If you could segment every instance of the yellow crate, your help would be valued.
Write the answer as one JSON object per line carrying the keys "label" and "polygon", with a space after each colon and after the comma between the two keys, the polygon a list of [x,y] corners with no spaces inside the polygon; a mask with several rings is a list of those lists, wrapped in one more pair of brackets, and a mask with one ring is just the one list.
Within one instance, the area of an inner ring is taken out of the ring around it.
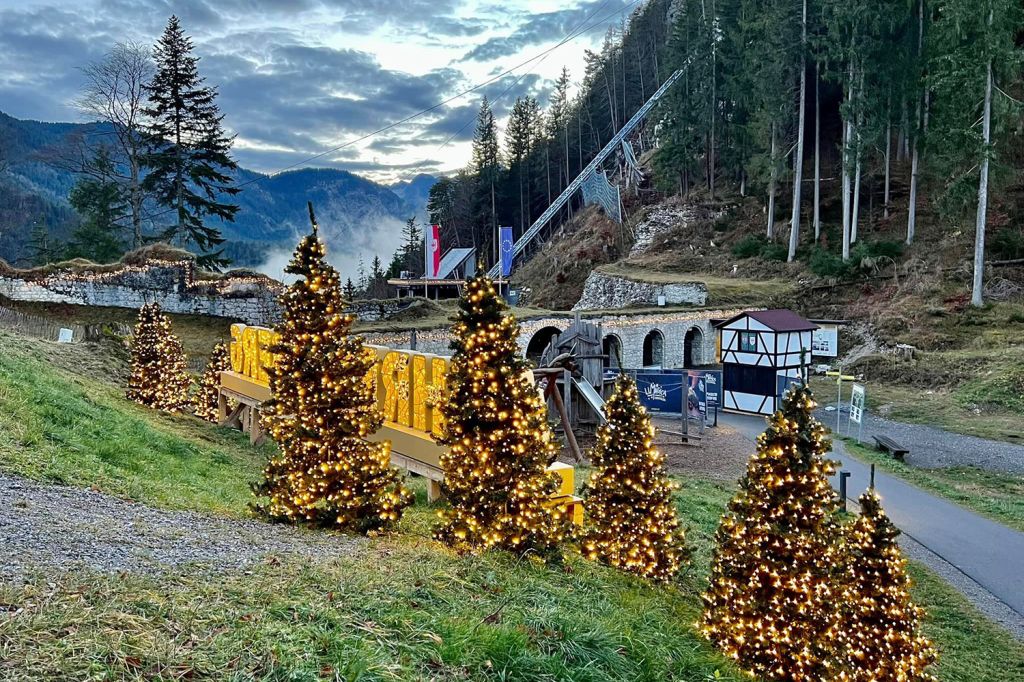
{"label": "yellow crate", "polygon": [[569,512],[572,520],[573,525],[582,526],[584,514],[583,500],[577,496],[569,495],[563,496],[551,497],[547,502],[547,506],[554,506],[566,508]]}
{"label": "yellow crate", "polygon": [[575,492],[574,481],[574,468],[570,465],[559,462],[556,462],[549,466],[547,470],[558,475],[560,479],[560,484],[558,490],[554,493],[553,497],[571,495]]}

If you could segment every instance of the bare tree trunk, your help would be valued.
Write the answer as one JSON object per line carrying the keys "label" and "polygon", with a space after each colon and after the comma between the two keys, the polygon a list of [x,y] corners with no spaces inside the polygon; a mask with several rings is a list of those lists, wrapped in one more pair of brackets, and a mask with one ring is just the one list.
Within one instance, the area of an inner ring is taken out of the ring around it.
{"label": "bare tree trunk", "polygon": [[[842,257],[845,262],[850,259],[850,194],[851,182],[849,169],[850,153],[850,147],[852,136],[852,115],[845,120],[842,150],[842,208],[843,212],[842,231]],[[847,102],[852,98],[852,61],[849,68],[850,78],[850,83],[847,90]]]}
{"label": "bare tree trunk", "polygon": [[885,219],[889,219],[890,186],[891,170],[890,170],[892,138],[891,121],[886,125],[886,144],[884,156],[885,167],[884,176],[884,192],[883,215]]}
{"label": "bare tree trunk", "polygon": [[776,125],[774,122],[771,127],[771,154],[770,159],[771,165],[768,202],[767,219],[767,237],[774,240],[775,210],[775,202],[777,175],[777,165],[776,160],[777,144]]}
{"label": "bare tree trunk", "polygon": [[[991,106],[993,81],[992,68],[992,61],[990,57],[987,66],[986,86],[982,124],[984,146],[980,172],[974,253],[974,266],[971,304],[978,307],[983,305],[984,248],[987,212],[988,183],[990,159],[991,125]],[[988,22],[990,29],[993,21],[993,11],[990,7]]]}
{"label": "bare tree trunk", "polygon": [[[717,42],[713,39],[711,43],[712,52],[711,81],[710,140],[708,159],[708,182],[710,198],[713,202],[715,196],[715,176],[716,172],[715,143],[715,126],[717,107]],[[712,16],[709,25],[710,30],[714,31],[717,24],[716,3],[712,0],[711,5]]]}
{"label": "bare tree trunk", "polygon": [[863,84],[864,76],[862,66],[857,93],[858,106],[860,110],[856,113],[855,137],[855,146],[854,151],[856,160],[850,233],[850,244],[857,242],[859,224],[862,157],[861,130],[863,123],[863,110],[860,105],[863,98]]}
{"label": "bare tree trunk", "polygon": [[[919,170],[921,138],[923,132],[922,113],[922,100],[924,96],[923,94],[918,98],[916,119],[917,131],[913,137],[912,150],[910,193],[908,207],[908,218],[906,244],[912,244],[916,229],[916,208],[919,177]],[[923,52],[924,0],[919,0],[918,27],[919,32],[918,39],[918,59],[921,59]]]}
{"label": "bare tree trunk", "polygon": [[803,0],[802,23],[801,52],[799,61],[800,71],[800,88],[798,122],[798,136],[794,159],[793,203],[791,218],[791,226],[787,262],[792,262],[795,257],[799,239],[801,198],[804,143],[804,134],[806,99],[806,65],[804,59],[804,51],[806,47],[807,33],[806,29],[807,21],[807,0]]}
{"label": "bare tree trunk", "polygon": [[813,213],[814,235],[815,242],[819,241],[820,235],[820,145],[820,89],[819,66],[816,61],[815,67],[815,158],[814,181],[814,200]]}

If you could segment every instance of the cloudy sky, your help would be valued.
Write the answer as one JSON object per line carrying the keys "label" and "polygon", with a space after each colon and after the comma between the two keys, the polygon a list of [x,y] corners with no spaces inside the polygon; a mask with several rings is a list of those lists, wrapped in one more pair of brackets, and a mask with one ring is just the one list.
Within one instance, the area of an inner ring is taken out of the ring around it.
{"label": "cloudy sky", "polygon": [[176,13],[195,42],[202,75],[218,88],[227,126],[237,133],[236,154],[243,166],[269,173],[294,164],[441,102],[560,43],[570,33],[583,33],[547,55],[471,94],[459,98],[413,121],[321,158],[313,164],[345,168],[379,180],[393,180],[423,172],[449,171],[465,164],[481,94],[499,98],[494,110],[503,117],[517,95],[529,93],[543,99],[564,64],[575,80],[582,77],[584,50],[599,44],[606,30],[639,4],[631,0],[263,0],[0,0],[0,110],[16,117],[53,121],[83,120],[71,105],[83,81],[77,68],[100,57],[116,42],[131,39],[151,44],[160,34],[169,15]]}

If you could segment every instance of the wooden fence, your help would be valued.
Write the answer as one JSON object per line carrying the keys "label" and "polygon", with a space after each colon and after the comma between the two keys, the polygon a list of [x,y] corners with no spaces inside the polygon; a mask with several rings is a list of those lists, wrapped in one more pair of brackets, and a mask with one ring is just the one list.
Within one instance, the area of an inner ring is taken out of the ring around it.
{"label": "wooden fence", "polygon": [[132,333],[131,325],[120,323],[85,325],[81,325],[66,323],[58,323],[48,319],[24,313],[0,306],[0,330],[7,331],[13,331],[21,335],[57,342],[60,338],[61,329],[69,329],[71,333],[70,343],[80,343],[84,341],[97,341],[109,335],[126,336]]}

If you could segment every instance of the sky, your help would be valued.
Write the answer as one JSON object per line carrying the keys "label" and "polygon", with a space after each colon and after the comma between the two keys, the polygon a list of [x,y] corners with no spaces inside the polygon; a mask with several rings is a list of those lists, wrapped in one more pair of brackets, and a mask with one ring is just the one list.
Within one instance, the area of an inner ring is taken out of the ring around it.
{"label": "sky", "polygon": [[[598,47],[606,31],[639,5],[638,0],[500,0],[75,0],[0,0],[0,110],[15,117],[49,121],[85,121],[73,104],[83,82],[80,67],[99,59],[119,41],[156,42],[170,14],[176,14],[194,41],[202,75],[217,88],[226,126],[236,134],[235,155],[242,166],[269,174],[294,164],[338,167],[383,182],[406,179],[418,173],[445,173],[467,163],[475,116],[483,93],[496,100],[494,111],[502,121],[517,96],[531,94],[545,103],[553,81],[565,65],[576,83],[582,77],[585,49]],[[583,33],[544,57],[401,126],[330,153],[308,164],[302,161],[435,105],[553,47],[573,32]]]}

